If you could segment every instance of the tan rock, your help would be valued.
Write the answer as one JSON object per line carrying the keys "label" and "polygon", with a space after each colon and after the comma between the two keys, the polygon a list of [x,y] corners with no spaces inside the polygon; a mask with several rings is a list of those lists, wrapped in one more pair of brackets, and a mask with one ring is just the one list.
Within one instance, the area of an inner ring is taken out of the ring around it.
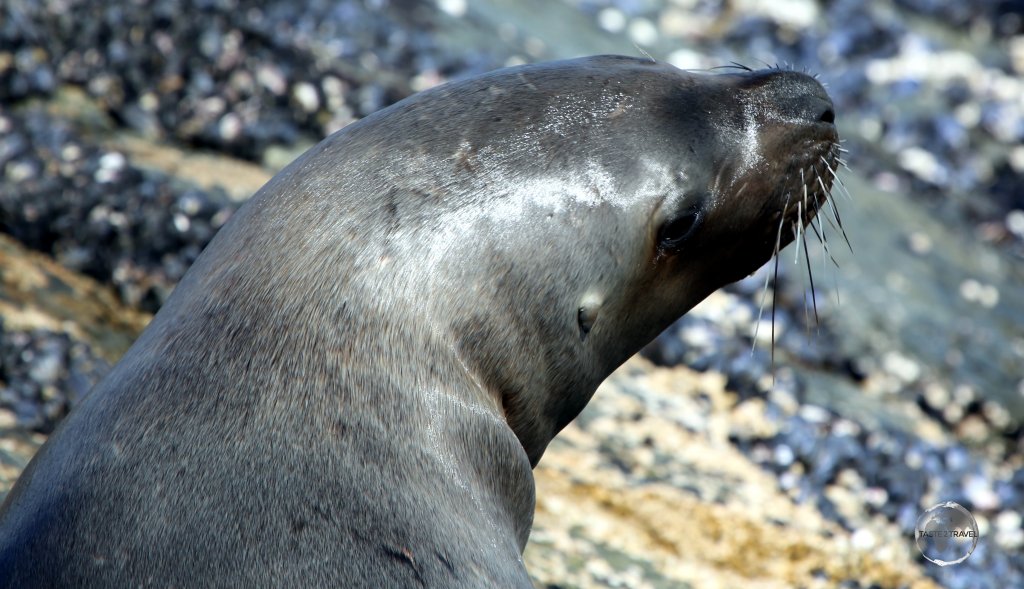
{"label": "tan rock", "polygon": [[102,356],[113,363],[125,352],[150,319],[150,315],[124,307],[111,290],[86,277],[66,269],[47,256],[29,250],[8,236],[0,234],[0,313],[6,330],[26,330],[40,328],[66,333],[72,337],[87,342]]}
{"label": "tan rock", "polygon": [[[49,257],[29,250],[8,236],[0,234],[0,317],[6,330],[46,329],[67,334],[73,338],[90,344],[96,353],[114,363],[128,348],[150,319],[149,315],[123,307],[111,290],[90,279],[62,267]],[[23,431],[16,426],[17,420],[8,410],[0,412],[0,499],[5,495],[21,471],[44,440],[44,436]]]}
{"label": "tan rock", "polygon": [[[526,553],[526,563],[539,586],[549,583],[564,587],[632,587],[756,588],[827,587],[842,579],[855,579],[864,584],[922,589],[936,586],[915,563],[912,545],[882,522],[856,537],[821,515],[810,505],[798,505],[778,489],[777,481],[722,439],[714,426],[694,432],[667,406],[692,411],[696,402],[707,409],[709,422],[727,423],[735,405],[734,396],[724,391],[724,381],[708,380],[684,368],[657,368],[634,358],[604,384],[580,420],[571,424],[553,444],[536,470],[538,502],[534,532]],[[648,462],[624,460],[615,448],[641,438],[661,469],[651,474],[641,467],[625,473],[624,468]],[[640,420],[608,410],[638,404],[656,406],[660,411],[647,411]],[[645,403],[617,398],[632,395],[622,390],[644,389]]]}

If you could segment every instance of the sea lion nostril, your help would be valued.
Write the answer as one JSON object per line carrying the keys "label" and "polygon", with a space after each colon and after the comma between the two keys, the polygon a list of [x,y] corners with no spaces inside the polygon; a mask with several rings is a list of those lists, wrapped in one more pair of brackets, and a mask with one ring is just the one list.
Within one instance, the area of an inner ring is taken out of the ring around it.
{"label": "sea lion nostril", "polygon": [[742,80],[739,85],[752,97],[754,103],[774,105],[771,111],[781,118],[800,123],[822,123],[835,124],[835,113],[832,101],[823,85],[816,79],[809,75],[793,71],[769,69],[753,72],[739,76]]}

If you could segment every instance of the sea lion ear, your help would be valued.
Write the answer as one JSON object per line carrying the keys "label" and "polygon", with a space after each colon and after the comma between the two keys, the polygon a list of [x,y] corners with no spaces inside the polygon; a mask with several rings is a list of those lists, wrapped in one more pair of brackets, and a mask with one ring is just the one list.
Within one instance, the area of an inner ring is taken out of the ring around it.
{"label": "sea lion ear", "polygon": [[577,320],[579,331],[581,341],[585,341],[597,320],[603,302],[600,296],[594,293],[587,293],[582,299],[578,308],[577,315]]}

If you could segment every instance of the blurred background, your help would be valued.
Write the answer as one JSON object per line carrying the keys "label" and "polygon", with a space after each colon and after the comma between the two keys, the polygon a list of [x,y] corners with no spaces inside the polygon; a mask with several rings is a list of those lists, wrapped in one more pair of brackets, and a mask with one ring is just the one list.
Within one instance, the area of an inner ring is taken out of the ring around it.
{"label": "blurred background", "polygon": [[[5,493],[44,437],[121,355],[221,224],[273,173],[329,133],[419,90],[502,66],[598,53],[647,56],[691,70],[738,63],[755,68],[779,65],[817,74],[834,98],[848,165],[822,228],[825,243],[810,239],[814,287],[793,246],[781,253],[777,279],[771,266],[709,298],[613,375],[581,417],[556,440],[538,468],[537,521],[525,559],[538,587],[906,587],[997,588],[1024,586],[1024,0],[851,0],[280,0],[0,0],[0,494]],[[981,538],[971,558],[959,565],[941,568],[922,559],[913,541],[914,522],[924,509],[947,499],[963,504],[977,519]]]}

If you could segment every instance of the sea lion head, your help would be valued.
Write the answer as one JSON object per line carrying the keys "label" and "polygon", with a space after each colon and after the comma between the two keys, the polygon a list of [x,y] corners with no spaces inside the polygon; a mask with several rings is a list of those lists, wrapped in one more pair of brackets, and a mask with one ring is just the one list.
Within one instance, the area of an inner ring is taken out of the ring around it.
{"label": "sea lion head", "polygon": [[[218,317],[205,322],[220,329],[244,320],[244,334],[267,323],[267,340],[285,338],[301,348],[316,340],[338,348],[347,373],[392,363],[397,387],[445,391],[509,424],[534,464],[552,437],[578,414],[605,376],[712,291],[755,270],[794,237],[793,225],[809,221],[828,194],[838,150],[832,101],[811,76],[781,69],[692,74],[653,60],[602,56],[509,68],[419,93],[336,133],[281,172],[227,224],[167,305],[167,317]],[[327,360],[311,353],[301,361],[281,351],[307,373],[323,374]],[[270,317],[288,329],[275,328],[258,317]],[[212,300],[219,309],[202,313]]]}
{"label": "sea lion head", "polygon": [[447,285],[432,293],[468,291],[446,314],[465,364],[501,399],[505,416],[535,464],[549,439],[580,412],[598,384],[616,367],[714,290],[753,272],[794,238],[797,224],[808,223],[829,193],[839,150],[833,105],[823,87],[809,75],[777,69],[720,74],[690,73],[650,60],[606,56],[534,66],[506,72],[457,93],[463,103],[475,98],[469,121],[460,117],[446,162],[431,165],[468,184],[460,212],[447,217],[455,222],[441,231],[445,261],[434,279]]}

